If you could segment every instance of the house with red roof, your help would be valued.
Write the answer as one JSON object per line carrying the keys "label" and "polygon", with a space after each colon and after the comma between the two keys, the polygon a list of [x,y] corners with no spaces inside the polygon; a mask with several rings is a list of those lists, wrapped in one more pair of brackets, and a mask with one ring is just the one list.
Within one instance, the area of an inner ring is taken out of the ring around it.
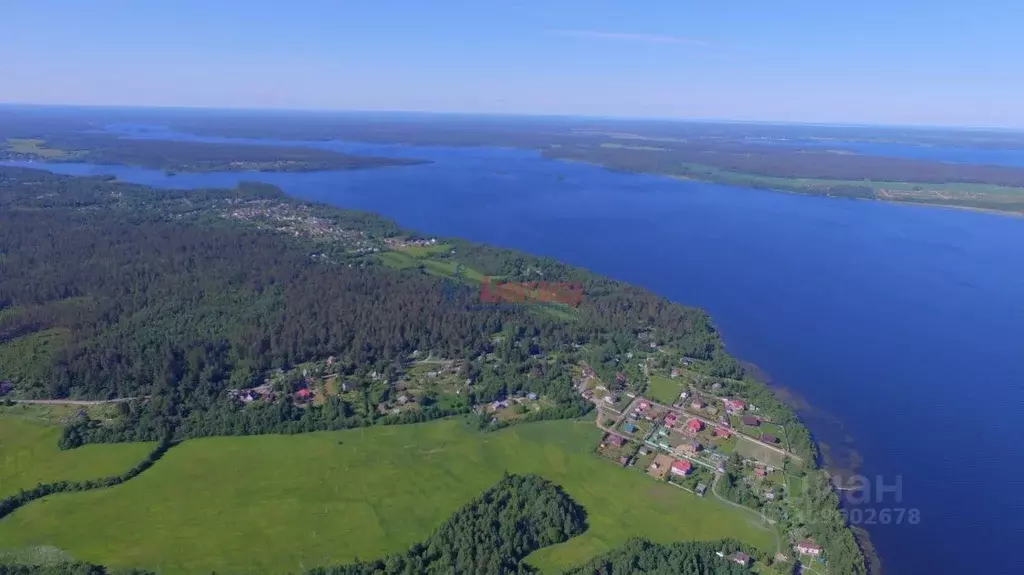
{"label": "house with red roof", "polygon": [[692,465],[689,461],[685,460],[676,460],[672,465],[670,471],[673,475],[688,476],[692,471]]}
{"label": "house with red roof", "polygon": [[638,402],[636,408],[637,411],[642,412],[646,410],[650,407],[650,403],[645,400]]}
{"label": "house with red roof", "polygon": [[687,429],[693,433],[697,433],[701,431],[704,427],[703,422],[695,418],[690,420],[687,424]]}
{"label": "house with red roof", "polygon": [[724,428],[720,427],[716,427],[714,431],[714,436],[727,439],[731,437],[731,432]]}
{"label": "house with red roof", "polygon": [[734,414],[742,412],[745,408],[745,404],[743,401],[734,399],[735,400],[726,400],[725,403],[726,411],[730,414]]}
{"label": "house with red roof", "polygon": [[674,426],[678,419],[677,415],[673,413],[669,413],[665,418],[664,423],[665,426],[670,427]]}
{"label": "house with red roof", "polygon": [[303,400],[307,400],[311,398],[313,394],[308,388],[302,388],[295,393],[296,398]]}
{"label": "house with red roof", "polygon": [[796,548],[799,553],[803,555],[820,556],[822,552],[822,547],[817,544],[811,539],[810,539],[799,542]]}

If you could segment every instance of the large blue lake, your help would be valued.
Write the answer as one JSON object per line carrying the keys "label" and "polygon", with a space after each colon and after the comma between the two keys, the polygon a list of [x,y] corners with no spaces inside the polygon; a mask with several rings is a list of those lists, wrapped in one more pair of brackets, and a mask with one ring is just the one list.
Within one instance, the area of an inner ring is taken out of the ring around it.
{"label": "large blue lake", "polygon": [[1020,456],[1024,431],[1024,219],[954,210],[808,197],[609,172],[590,165],[544,160],[532,152],[480,148],[450,149],[332,143],[308,143],[354,153],[428,158],[434,164],[376,170],[295,174],[181,174],[171,177],[155,171],[116,166],[56,165],[52,170],[72,174],[113,174],[124,180],[167,187],[230,186],[245,178],[276,184],[297,197],[381,213],[424,233],[456,236],[547,255],[643,286],[675,300],[709,309],[733,353],[761,367],[778,383],[806,399],[808,422],[842,460],[861,459],[860,473],[901,490],[860,506],[864,510],[918,510],[921,521],[866,525],[889,573],[1020,573],[1014,553],[1024,538],[1024,460]]}

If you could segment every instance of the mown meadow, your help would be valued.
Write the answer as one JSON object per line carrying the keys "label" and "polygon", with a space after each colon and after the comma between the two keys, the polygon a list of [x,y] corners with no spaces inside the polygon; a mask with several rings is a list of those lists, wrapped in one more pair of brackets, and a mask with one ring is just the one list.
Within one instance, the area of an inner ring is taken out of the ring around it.
{"label": "mown meadow", "polygon": [[[216,437],[187,441],[171,449],[152,469],[118,487],[54,496],[30,504],[0,521],[0,551],[55,546],[75,557],[113,567],[144,567],[168,574],[203,572],[291,572],[315,566],[379,557],[424,539],[458,508],[496,482],[503,473],[537,473],[561,486],[587,510],[589,530],[569,542],[537,551],[526,561],[548,572],[579,564],[638,535],[662,542],[731,537],[774,551],[773,532],[752,522],[748,514],[708,497],[704,500],[649,478],[639,470],[622,468],[591,453],[600,434],[591,421],[553,421],[528,424],[483,434],[457,418],[428,423],[284,436]],[[134,450],[140,459],[151,445],[95,446],[97,456],[107,450]],[[57,457],[77,457],[86,450],[58,453]],[[40,452],[40,467],[55,454]],[[0,454],[7,458],[8,442],[0,442]],[[116,471],[95,468],[92,476]]]}
{"label": "mown meadow", "polygon": [[0,408],[0,498],[9,496],[23,489],[33,487],[37,484],[63,480],[76,481],[116,475],[132,467],[153,448],[153,444],[145,443],[101,445],[91,445],[71,451],[62,451],[56,446],[62,430],[53,420],[66,412],[68,408],[27,406],[17,405]]}

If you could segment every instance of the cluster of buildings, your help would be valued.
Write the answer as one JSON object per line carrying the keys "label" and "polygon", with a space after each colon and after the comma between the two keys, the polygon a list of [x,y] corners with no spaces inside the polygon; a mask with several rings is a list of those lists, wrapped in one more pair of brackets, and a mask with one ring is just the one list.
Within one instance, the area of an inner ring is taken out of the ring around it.
{"label": "cluster of buildings", "polygon": [[242,403],[247,404],[261,399],[270,402],[275,400],[276,396],[270,385],[266,384],[260,386],[249,388],[233,390],[228,390],[228,394],[229,398],[236,400]]}
{"label": "cluster of buildings", "polygon": [[346,244],[364,251],[376,251],[371,242],[362,231],[343,229],[334,225],[328,220],[312,215],[306,206],[299,206],[267,200],[253,200],[237,206],[226,213],[225,217],[237,220],[258,223],[264,222],[276,231],[297,237],[301,236],[321,238],[331,238],[342,241]]}
{"label": "cluster of buildings", "polygon": [[419,247],[424,247],[436,245],[438,241],[434,238],[426,239],[411,239],[388,238],[384,241],[389,247],[396,248]]}

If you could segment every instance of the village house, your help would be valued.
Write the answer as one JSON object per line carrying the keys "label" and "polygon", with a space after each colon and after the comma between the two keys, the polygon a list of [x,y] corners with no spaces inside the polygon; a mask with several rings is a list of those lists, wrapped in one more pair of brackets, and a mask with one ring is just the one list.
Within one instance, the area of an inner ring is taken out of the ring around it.
{"label": "village house", "polygon": [[673,378],[677,378],[679,375],[679,370],[675,368],[674,367],[671,371],[670,377]]}
{"label": "village house", "polygon": [[744,402],[740,400],[726,400],[725,405],[727,413],[732,414],[736,414],[740,413],[744,410],[745,406]]}
{"label": "village house", "polygon": [[538,399],[538,395],[536,394],[537,393],[531,392],[527,394],[527,399],[532,400],[536,400]]}
{"label": "village house", "polygon": [[705,494],[707,487],[704,483],[698,483],[695,490],[697,494],[698,495],[703,497]]}
{"label": "village house", "polygon": [[631,423],[627,423],[623,425],[623,431],[627,433],[634,433],[636,430],[636,426]]}
{"label": "village house", "polygon": [[672,464],[670,472],[674,475],[685,476],[689,475],[692,471],[692,465],[689,461],[685,460],[677,460]]}
{"label": "village house", "polygon": [[307,388],[302,388],[295,393],[296,398],[303,401],[309,400],[313,396],[313,392]]}
{"label": "village house", "polygon": [[807,539],[798,543],[796,548],[799,553],[803,555],[816,556],[814,557],[821,556],[822,548],[811,539]]}
{"label": "village house", "polygon": [[778,443],[778,439],[772,434],[764,433],[761,437],[761,441],[766,443],[773,444]]}
{"label": "village house", "polygon": [[691,404],[692,409],[702,409],[707,405],[699,398],[695,398]]}
{"label": "village house", "polygon": [[646,410],[650,407],[650,403],[646,401],[639,401],[637,404],[636,411],[638,412],[642,412]]}
{"label": "village house", "polygon": [[606,438],[606,443],[610,444],[616,447],[622,447],[625,443],[626,439],[621,436],[614,434],[609,434]]}
{"label": "village house", "polygon": [[403,394],[398,398],[398,402],[403,405],[409,402],[409,398],[408,396]]}
{"label": "village house", "polygon": [[749,555],[743,552],[735,552],[731,557],[732,561],[736,563],[745,567],[749,566],[750,559]]}
{"label": "village house", "polygon": [[704,427],[703,422],[700,420],[695,418],[690,420],[687,424],[687,428],[689,432],[695,434],[701,431]]}
{"label": "village house", "polygon": [[760,426],[761,422],[759,418],[751,416],[747,416],[742,418],[742,423],[746,426],[752,427],[756,427]]}
{"label": "village house", "polygon": [[697,452],[701,451],[702,447],[700,443],[696,441],[685,441],[679,444],[676,448],[680,452],[692,455],[697,453]]}
{"label": "village house", "polygon": [[720,427],[716,427],[714,431],[714,436],[722,438],[727,439],[731,437],[731,432],[724,428]]}
{"label": "village house", "polygon": [[755,467],[755,475],[759,478],[764,478],[766,475],[766,470],[761,466],[759,465]]}
{"label": "village house", "polygon": [[621,372],[617,372],[615,378],[616,376],[616,382],[619,384],[624,384],[627,382],[627,378],[625,374]]}
{"label": "village house", "polygon": [[670,427],[674,426],[677,421],[678,417],[675,413],[670,413],[665,417],[664,424],[666,427]]}

